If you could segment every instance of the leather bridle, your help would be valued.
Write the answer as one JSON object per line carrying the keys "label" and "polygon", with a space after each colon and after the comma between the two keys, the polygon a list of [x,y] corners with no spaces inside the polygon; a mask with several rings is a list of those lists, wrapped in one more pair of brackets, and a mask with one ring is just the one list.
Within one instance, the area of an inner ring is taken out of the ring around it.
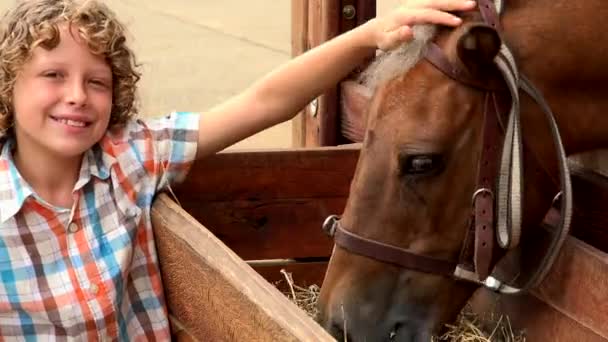
{"label": "leather bridle", "polygon": [[[472,195],[473,214],[458,260],[445,260],[417,254],[406,249],[371,240],[344,229],[336,215],[329,216],[323,224],[324,231],[334,238],[335,244],[351,252],[408,269],[473,282],[502,293],[518,293],[536,286],[542,281],[554,262],[569,231],[572,212],[572,200],[570,178],[564,149],[552,111],[538,90],[524,77],[519,73],[512,54],[504,42],[494,62],[500,71],[510,92],[512,102],[506,128],[501,127],[499,120],[501,114],[497,101],[496,89],[468,77],[466,73],[450,61],[439,46],[431,42],[424,57],[435,67],[449,77],[460,83],[485,91],[483,134],[483,143],[478,170],[476,189]],[[521,232],[523,185],[523,156],[519,118],[519,88],[529,94],[544,111],[549,122],[559,162],[560,184],[562,191],[556,196],[550,209],[542,222],[555,233],[549,251],[545,256],[535,274],[520,287],[513,286],[493,275],[494,268],[493,257],[497,248],[509,250],[518,246]],[[477,0],[484,23],[501,32],[499,14],[503,8],[503,2],[499,0],[495,3],[490,0]],[[561,209],[557,209],[557,198],[561,204]],[[502,151],[499,143],[503,137]]]}

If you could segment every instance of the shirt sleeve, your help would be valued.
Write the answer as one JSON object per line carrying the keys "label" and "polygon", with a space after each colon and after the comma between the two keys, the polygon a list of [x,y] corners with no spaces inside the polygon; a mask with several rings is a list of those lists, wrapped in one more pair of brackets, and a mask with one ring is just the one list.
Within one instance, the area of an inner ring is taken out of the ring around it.
{"label": "shirt sleeve", "polygon": [[198,137],[198,129],[200,114],[188,112],[174,112],[166,116],[157,118],[138,119],[128,123],[123,136],[128,142],[130,148],[138,162],[155,183],[156,191],[165,190],[167,186],[174,184],[183,180],[187,174],[196,156]]}

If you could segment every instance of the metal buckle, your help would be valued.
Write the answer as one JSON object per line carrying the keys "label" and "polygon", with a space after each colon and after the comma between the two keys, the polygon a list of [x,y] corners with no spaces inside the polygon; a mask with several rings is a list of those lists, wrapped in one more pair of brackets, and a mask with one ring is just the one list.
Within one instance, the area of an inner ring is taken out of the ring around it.
{"label": "metal buckle", "polygon": [[515,295],[521,293],[522,289],[513,287],[506,284],[497,279],[492,276],[490,276],[483,281],[483,285],[490,290],[500,294]]}
{"label": "metal buckle", "polygon": [[559,191],[555,197],[554,197],[552,201],[552,205],[551,205],[552,207],[556,205],[554,204],[559,201],[559,199],[560,201],[563,194],[561,190],[560,193]]}
{"label": "metal buckle", "polygon": [[472,198],[472,203],[475,203],[476,197],[483,193],[485,193],[489,194],[492,198],[493,200],[494,196],[493,191],[487,188],[481,188],[477,190],[476,190],[473,195]]}
{"label": "metal buckle", "polygon": [[335,234],[336,228],[340,218],[338,215],[331,215],[326,218],[324,222],[323,221],[322,229],[328,236],[333,237]]}
{"label": "metal buckle", "polygon": [[479,279],[479,277],[476,272],[470,271],[466,269],[460,265],[458,265],[454,271],[453,275],[456,279],[474,283],[477,284],[482,284],[482,283]]}

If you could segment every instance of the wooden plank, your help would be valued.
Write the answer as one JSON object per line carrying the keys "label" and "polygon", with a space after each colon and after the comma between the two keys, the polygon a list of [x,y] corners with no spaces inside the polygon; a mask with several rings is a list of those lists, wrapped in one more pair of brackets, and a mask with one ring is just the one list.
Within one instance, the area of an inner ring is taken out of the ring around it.
{"label": "wooden plank", "polygon": [[169,317],[171,329],[171,341],[182,342],[198,342],[197,338],[193,336],[191,331],[189,331],[185,325],[174,316],[170,313]]}
{"label": "wooden plank", "polygon": [[[292,57],[298,56],[308,50],[308,5],[309,7],[308,0],[291,0],[291,53]],[[292,121],[292,147],[301,147],[305,146],[305,136],[306,132],[305,119],[306,111],[302,110]]]}
{"label": "wooden plank", "polygon": [[[376,16],[376,2],[367,0],[292,0],[292,55],[296,56],[333,38],[340,34],[350,30]],[[339,133],[339,85],[326,91],[293,120],[293,145],[297,147],[333,146],[347,142]],[[355,9],[353,18],[346,16],[344,10],[348,5]],[[361,67],[362,69],[375,55],[371,53]]]}
{"label": "wooden plank", "polygon": [[316,263],[298,263],[282,266],[252,267],[269,282],[278,288],[283,293],[288,293],[289,288],[285,277],[281,272],[282,269],[291,274],[294,284],[302,287],[306,287],[314,285],[321,286],[327,267],[328,262],[320,262]]}
{"label": "wooden plank", "polygon": [[493,314],[494,319],[503,315],[508,318],[514,332],[524,331],[527,341],[542,341],[567,342],[574,341],[597,342],[607,342],[605,338],[601,337],[571,318],[566,316],[532,295],[528,294],[506,297],[502,297],[483,289],[476,292],[471,302],[474,312],[481,316]]}
{"label": "wooden plank", "polygon": [[237,340],[250,341],[334,341],[327,333],[301,310],[245,263],[207,230],[165,195],[161,193],[155,201],[152,211],[152,218],[167,302],[170,314],[182,323],[190,336],[201,341]]}
{"label": "wooden plank", "polygon": [[541,285],[533,291],[534,295],[566,316],[570,317],[597,334],[608,339],[608,292],[608,254],[596,249],[581,241],[574,238],[570,238],[565,244],[551,271]]}
{"label": "wooden plank", "polygon": [[194,165],[188,178],[179,186],[174,189],[180,205],[196,219],[206,226],[243,259],[267,259],[329,256],[334,243],[321,231],[321,225],[327,216],[342,213],[348,194],[359,151],[358,146],[343,147],[237,152],[228,152],[216,154]]}
{"label": "wooden plank", "polygon": [[598,173],[594,170],[590,170],[587,165],[582,164],[575,162],[571,162],[570,164],[574,203],[574,209],[571,234],[581,240],[603,251],[608,252],[608,217],[607,213],[608,195],[608,178]]}
{"label": "wooden plank", "polygon": [[608,305],[608,255],[573,237],[569,237],[548,276],[539,287],[528,294],[517,296],[505,296],[499,297],[484,290],[478,291],[471,302],[478,313],[486,311],[497,305],[498,312],[508,314],[517,330],[525,329],[530,341],[608,341]]}
{"label": "wooden plank", "polygon": [[[377,13],[377,8],[376,1],[364,0],[340,0],[340,7],[341,11],[340,20],[340,33],[343,33],[353,29],[376,17]],[[358,74],[369,65],[375,56],[375,53],[371,53],[357,69],[353,70],[352,74]],[[354,8],[354,17],[349,17],[348,14],[350,14],[349,9],[351,9]],[[338,137],[338,141],[343,143],[345,142],[344,137]],[[336,119],[339,120],[340,116],[339,112],[336,113]],[[338,85],[338,89],[340,89],[340,85]]]}
{"label": "wooden plank", "polygon": [[[307,108],[307,115],[305,115],[306,139],[305,146],[332,146],[337,145],[337,124],[338,88],[330,88],[313,102],[313,104]],[[308,29],[308,35],[309,47],[313,48],[331,39],[340,34],[340,25],[341,9],[339,0],[309,0]]]}
{"label": "wooden plank", "polygon": [[181,201],[181,205],[186,211],[191,212],[195,219],[207,227],[230,248],[242,258],[246,259],[261,259],[294,258],[329,256],[334,242],[322,232],[321,225],[328,215],[341,213],[345,205],[346,197],[338,198],[292,199],[223,201],[217,202]]}
{"label": "wooden plank", "polygon": [[526,335],[527,341],[550,341],[561,342],[574,341],[597,342],[604,342],[608,341],[605,337],[599,336],[589,329],[572,318],[564,315],[551,308],[545,303],[532,296],[527,296],[504,302],[505,310],[515,327],[516,326],[525,326]]}
{"label": "wooden plank", "polygon": [[321,224],[328,215],[342,213],[348,194],[359,151],[357,146],[291,150],[232,152],[219,153],[195,164],[185,182],[174,189],[181,206],[195,218],[214,232],[222,241],[244,259],[267,259],[329,256],[334,243],[321,231]]}
{"label": "wooden plank", "polygon": [[350,5],[355,7],[356,13],[355,17],[351,19],[347,18],[342,12],[341,28],[341,32],[345,32],[363,24],[371,19],[375,18],[377,14],[377,6],[376,1],[364,0],[341,0],[341,7],[343,11],[346,6]]}
{"label": "wooden plank", "polygon": [[308,0],[291,0],[291,54],[293,58],[303,53],[309,49],[308,42],[308,9],[309,7]]}
{"label": "wooden plank", "polygon": [[[340,8],[342,12],[340,18],[340,27],[339,32],[343,33],[353,29],[376,17],[377,11],[376,1],[362,0],[340,0]],[[333,144],[343,144],[356,141],[348,138],[348,136],[342,133],[345,124],[341,119],[342,104],[343,102],[341,97],[342,93],[343,82],[337,86],[336,104],[335,113],[328,113],[332,120],[333,126],[337,135]],[[369,55],[359,67],[352,72],[350,77],[346,79],[348,83],[348,79],[359,73],[366,68],[375,56],[375,53],[370,53]],[[348,12],[346,8],[354,8],[354,17],[347,17]],[[332,143],[330,140],[328,143]]]}
{"label": "wooden plank", "polygon": [[258,151],[235,151],[218,153],[194,164],[188,176],[183,183],[173,189],[180,199],[193,199],[201,202],[218,201],[231,201],[247,199],[276,199],[331,198],[348,196],[350,184],[359,154],[359,146],[350,146],[301,149],[268,150]]}
{"label": "wooden plank", "polygon": [[603,176],[608,178],[608,149],[601,149],[599,150],[593,150],[578,154],[571,158],[577,164],[584,165],[584,167],[593,170]]}

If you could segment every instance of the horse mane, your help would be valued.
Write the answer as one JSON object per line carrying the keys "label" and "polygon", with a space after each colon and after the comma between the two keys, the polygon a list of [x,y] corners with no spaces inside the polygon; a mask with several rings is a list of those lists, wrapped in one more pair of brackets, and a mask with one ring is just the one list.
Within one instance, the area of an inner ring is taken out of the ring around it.
{"label": "horse mane", "polygon": [[362,71],[358,78],[358,82],[364,85],[372,92],[382,83],[407,72],[420,61],[430,40],[433,39],[437,31],[436,25],[418,25],[413,27],[414,39],[390,51],[379,54],[366,69]]}

